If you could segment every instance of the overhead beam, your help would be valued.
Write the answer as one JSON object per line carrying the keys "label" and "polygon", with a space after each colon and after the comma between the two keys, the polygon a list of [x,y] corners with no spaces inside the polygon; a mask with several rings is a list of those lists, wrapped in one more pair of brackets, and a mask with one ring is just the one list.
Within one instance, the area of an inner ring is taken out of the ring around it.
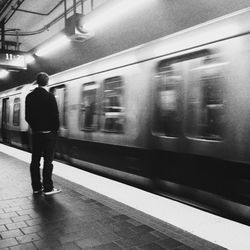
{"label": "overhead beam", "polygon": [[4,23],[5,19],[2,19],[0,23],[1,33],[1,49],[4,50],[5,48],[5,21]]}
{"label": "overhead beam", "polygon": [[65,0],[62,0],[56,4],[55,7],[54,7],[49,11],[46,13],[37,12],[29,10],[27,10],[19,8],[14,8],[12,5],[12,9],[15,9],[15,11],[23,12],[36,15],[47,16],[49,15],[61,5],[64,1]]}
{"label": "overhead beam", "polygon": [[8,22],[15,12],[16,11],[11,8],[14,6],[18,9],[25,0],[13,0],[8,2],[8,6],[6,3],[6,6],[2,12],[1,11],[0,19],[0,23],[4,18],[5,20],[5,25]]}

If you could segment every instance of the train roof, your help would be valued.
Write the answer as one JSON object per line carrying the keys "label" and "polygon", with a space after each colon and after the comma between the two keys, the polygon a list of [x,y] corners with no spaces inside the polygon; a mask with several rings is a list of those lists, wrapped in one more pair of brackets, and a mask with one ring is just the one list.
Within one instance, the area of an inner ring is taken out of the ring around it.
{"label": "train roof", "polygon": [[23,93],[23,91],[25,91],[30,88],[30,84],[24,84],[19,86],[6,90],[0,92],[0,98],[3,98],[8,97],[14,95]]}

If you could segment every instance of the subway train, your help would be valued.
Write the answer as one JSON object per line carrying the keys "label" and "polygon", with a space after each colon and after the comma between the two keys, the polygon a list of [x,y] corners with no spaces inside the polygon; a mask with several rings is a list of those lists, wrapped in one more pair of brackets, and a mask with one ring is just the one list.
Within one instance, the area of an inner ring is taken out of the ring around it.
{"label": "subway train", "polygon": [[[115,54],[50,76],[48,90],[55,95],[59,107],[60,124],[56,154],[57,159],[68,163],[76,167],[176,200],[242,223],[250,225],[250,51],[250,8],[242,10]],[[31,132],[25,120],[25,96],[37,86],[34,82],[0,92],[0,142],[30,151],[31,147],[30,138]]]}

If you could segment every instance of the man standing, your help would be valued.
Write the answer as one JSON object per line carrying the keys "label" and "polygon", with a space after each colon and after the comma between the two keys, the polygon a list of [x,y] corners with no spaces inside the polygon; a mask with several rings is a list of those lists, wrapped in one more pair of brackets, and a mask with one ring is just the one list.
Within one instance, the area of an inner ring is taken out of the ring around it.
{"label": "man standing", "polygon": [[[32,130],[32,158],[30,166],[31,180],[31,184],[33,189],[33,193],[36,194],[40,193],[43,191],[45,195],[49,195],[61,192],[61,189],[54,188],[52,178],[53,165],[52,163],[54,156],[54,150],[56,142],[57,132],[59,128],[59,114],[57,105],[56,100],[53,94],[49,93],[46,89],[46,87],[49,81],[49,77],[46,73],[42,72],[37,75],[37,81],[38,87],[33,90],[32,92],[27,95],[25,103],[25,118]],[[40,160],[43,155],[44,161],[43,171],[42,173],[43,179],[41,182],[40,169]]]}

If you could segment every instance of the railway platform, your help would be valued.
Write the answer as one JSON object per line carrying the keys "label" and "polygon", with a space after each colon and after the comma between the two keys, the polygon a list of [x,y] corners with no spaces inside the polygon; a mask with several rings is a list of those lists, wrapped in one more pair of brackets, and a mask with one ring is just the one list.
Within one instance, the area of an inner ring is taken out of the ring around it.
{"label": "railway platform", "polygon": [[[206,230],[208,234],[211,226],[206,224],[193,213],[192,207],[185,216],[180,208],[170,209],[170,205],[159,204],[155,195],[152,202],[149,198],[153,195],[131,187],[127,190],[123,189],[126,185],[109,180],[66,165],[55,161],[54,178],[54,186],[62,189],[61,193],[49,196],[33,194],[31,189],[29,171],[30,154],[4,145],[0,144],[0,249],[12,250],[21,249],[87,249],[114,250],[119,249],[142,250],[160,250],[165,249],[188,250],[195,249],[199,250],[214,249],[250,249],[247,240],[249,234],[248,227],[242,224],[242,228],[238,227],[238,236],[232,231],[232,238],[228,233],[232,228],[228,224],[220,225],[220,218],[212,219],[221,229],[221,233],[213,232],[219,237],[213,240],[196,234],[194,228],[198,225],[197,232]],[[183,221],[183,225],[191,223],[192,232],[186,227],[182,228],[173,224],[172,217]],[[171,222],[149,213],[155,208],[162,211]],[[192,220],[193,215],[196,219],[192,222],[187,222],[181,218],[188,217]],[[142,209],[131,203],[139,202]],[[128,192],[131,188],[135,198]],[[122,199],[127,200],[128,204],[123,203]],[[240,226],[239,223],[231,222]],[[223,244],[223,237],[226,243]],[[179,213],[174,215],[174,211]]]}

